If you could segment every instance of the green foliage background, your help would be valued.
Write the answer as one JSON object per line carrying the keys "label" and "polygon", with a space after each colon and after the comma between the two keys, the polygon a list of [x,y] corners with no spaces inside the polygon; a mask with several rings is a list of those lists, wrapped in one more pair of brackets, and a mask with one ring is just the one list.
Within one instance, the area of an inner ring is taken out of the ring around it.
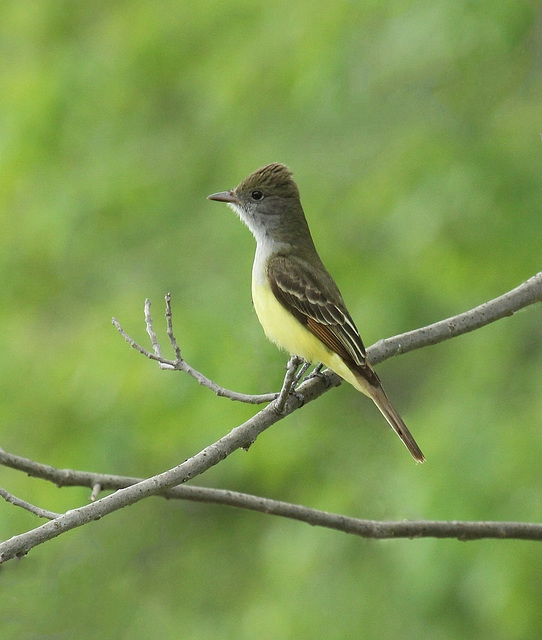
{"label": "green foliage background", "polygon": [[[286,357],[265,341],[251,308],[249,286],[254,241],[225,206],[206,201],[206,194],[234,186],[252,170],[274,160],[293,168],[317,244],[368,343],[458,313],[508,290],[541,269],[542,9],[539,2],[520,0],[445,0],[220,2],[74,2],[33,0],[0,4],[0,319],[1,447],[54,466],[145,476],[176,465],[250,416],[254,409],[216,398],[187,377],[162,371],[129,348],[110,325],[114,314],[134,337],[145,343],[142,307],[148,296],[163,339],[163,294],[172,291],[177,335],[188,361],[224,386],[247,392],[268,392],[279,387]],[[542,621],[542,546],[529,542],[368,541],[275,518],[216,507],[152,499],[62,537],[5,566],[0,575],[0,623],[2,638],[154,638],[398,638],[407,639],[539,638]],[[379,368],[388,390],[428,457],[426,465],[416,466],[369,402],[345,384],[271,429],[246,453],[235,454],[196,482],[254,493],[364,518],[490,519],[539,521],[542,510],[542,354],[540,308],[534,307],[473,334],[390,361]],[[86,502],[88,489],[59,489],[2,468],[0,484],[21,497],[56,511]],[[0,534],[3,539],[37,525],[37,519],[7,504],[1,505]]]}

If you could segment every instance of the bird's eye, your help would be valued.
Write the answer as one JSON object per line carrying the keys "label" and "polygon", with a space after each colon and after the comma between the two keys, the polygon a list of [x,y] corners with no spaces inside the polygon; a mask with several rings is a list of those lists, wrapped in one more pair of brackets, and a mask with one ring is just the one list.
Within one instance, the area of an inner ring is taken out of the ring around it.
{"label": "bird's eye", "polygon": [[264,194],[263,193],[261,190],[255,190],[251,192],[251,198],[256,201],[258,201],[262,199]]}

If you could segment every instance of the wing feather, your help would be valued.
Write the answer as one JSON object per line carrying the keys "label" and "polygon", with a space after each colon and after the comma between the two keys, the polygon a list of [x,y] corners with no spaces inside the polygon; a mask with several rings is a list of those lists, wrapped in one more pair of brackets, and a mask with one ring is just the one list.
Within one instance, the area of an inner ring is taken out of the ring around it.
{"label": "wing feather", "polygon": [[346,361],[358,367],[364,367],[366,360],[365,348],[358,331],[347,310],[341,295],[330,275],[323,268],[314,274],[314,268],[307,265],[299,258],[279,254],[270,259],[267,268],[267,274],[272,289],[279,302],[330,349],[337,353]]}

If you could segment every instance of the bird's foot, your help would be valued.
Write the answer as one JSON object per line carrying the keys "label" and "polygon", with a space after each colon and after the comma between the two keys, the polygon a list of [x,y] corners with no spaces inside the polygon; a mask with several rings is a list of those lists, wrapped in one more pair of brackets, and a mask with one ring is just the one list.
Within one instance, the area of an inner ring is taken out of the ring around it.
{"label": "bird's foot", "polygon": [[315,367],[311,373],[304,378],[304,380],[310,380],[311,378],[318,377],[322,377],[322,373],[323,363],[320,363]]}
{"label": "bird's foot", "polygon": [[311,365],[310,363],[303,360],[300,360],[301,365],[292,383],[291,393],[293,392],[298,385],[299,385],[301,381],[307,378],[302,378]]}

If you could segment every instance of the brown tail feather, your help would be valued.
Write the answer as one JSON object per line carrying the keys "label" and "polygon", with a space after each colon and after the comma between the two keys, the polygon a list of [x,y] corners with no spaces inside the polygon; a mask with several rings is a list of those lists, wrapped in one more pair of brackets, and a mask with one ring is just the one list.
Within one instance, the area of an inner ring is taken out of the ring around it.
{"label": "brown tail feather", "polygon": [[354,373],[359,383],[363,388],[363,392],[369,395],[394,431],[395,431],[416,461],[422,463],[425,461],[425,457],[409,430],[400,416],[389,400],[376,375],[371,367],[372,378],[370,383],[360,372],[356,371]]}

